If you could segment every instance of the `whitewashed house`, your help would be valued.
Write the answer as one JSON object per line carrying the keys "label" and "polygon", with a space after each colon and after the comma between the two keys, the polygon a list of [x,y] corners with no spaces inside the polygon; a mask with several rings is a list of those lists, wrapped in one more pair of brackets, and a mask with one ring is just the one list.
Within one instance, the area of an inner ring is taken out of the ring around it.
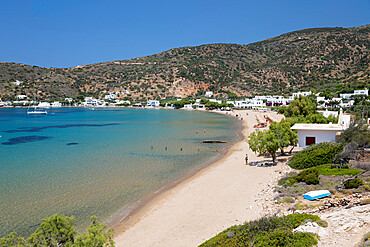
{"label": "whitewashed house", "polygon": [[303,92],[293,93],[291,97],[289,98],[293,99],[297,98],[295,97],[304,96],[305,97],[310,95],[313,93],[310,91],[308,92]]}
{"label": "whitewashed house", "polygon": [[214,102],[220,104],[222,103],[222,100],[210,99],[209,98],[209,102]]}
{"label": "whitewashed house", "polygon": [[17,95],[16,98],[18,100],[23,100],[27,98],[27,96],[25,95]]}
{"label": "whitewashed house", "polygon": [[183,108],[187,110],[193,110],[193,105],[191,104],[185,104]]}
{"label": "whitewashed house", "polygon": [[55,108],[62,107],[62,105],[59,101],[56,101],[52,102],[53,103],[49,106]]}
{"label": "whitewashed house", "polygon": [[18,86],[24,82],[22,81],[17,80],[14,82],[11,83],[15,85]]}
{"label": "whitewashed house", "polygon": [[116,93],[110,93],[106,95],[105,96],[105,100],[114,100],[118,97],[116,97]]}
{"label": "whitewashed house", "polygon": [[336,136],[342,132],[349,127],[351,119],[351,115],[344,115],[341,108],[339,115],[338,124],[331,124],[333,123],[325,124],[308,124],[298,123],[290,128],[297,131],[298,139],[298,143],[299,147],[306,147],[310,145],[325,142],[335,142]]}
{"label": "whitewashed house", "polygon": [[363,89],[365,90],[354,90],[354,95],[364,95],[368,96],[368,89]]}
{"label": "whitewashed house", "polygon": [[71,98],[65,98],[64,100],[69,102],[70,103],[74,100]]}
{"label": "whitewashed house", "polygon": [[327,118],[327,117],[331,116],[338,117],[338,111],[328,111],[327,109],[324,111],[317,111],[317,112],[322,114],[323,116]]}
{"label": "whitewashed house", "polygon": [[352,99],[350,98],[354,95],[351,93],[348,93],[344,94],[340,94],[340,98],[345,99]]}
{"label": "whitewashed house", "polygon": [[157,100],[150,100],[148,101],[146,106],[149,107],[159,107],[160,106],[160,102]]}
{"label": "whitewashed house", "polygon": [[213,92],[209,91],[208,90],[205,94],[205,97],[212,97],[213,96]]}
{"label": "whitewashed house", "polygon": [[250,109],[262,107],[264,107],[267,105],[262,101],[264,100],[258,99],[244,99],[246,100],[236,101],[235,102],[235,107],[240,108],[245,108]]}

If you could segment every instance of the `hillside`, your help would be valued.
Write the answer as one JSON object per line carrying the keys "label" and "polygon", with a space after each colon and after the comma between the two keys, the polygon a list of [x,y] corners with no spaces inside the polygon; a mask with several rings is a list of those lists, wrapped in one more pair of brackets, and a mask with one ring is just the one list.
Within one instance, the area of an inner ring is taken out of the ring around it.
{"label": "hillside", "polygon": [[[34,87],[38,90],[38,96],[44,99],[55,100],[67,97],[75,97],[80,94],[86,95],[101,96],[108,91],[129,90],[133,99],[152,99],[168,96],[177,96],[199,95],[207,90],[211,90],[224,96],[229,92],[235,93],[239,96],[260,93],[277,93],[311,89],[321,90],[330,88],[344,92],[359,86],[369,85],[370,45],[370,25],[360,27],[348,28],[320,28],[300,30],[248,45],[226,44],[213,44],[194,47],[186,47],[173,49],[157,54],[145,57],[80,66],[72,68],[45,68],[13,63],[0,63],[0,96],[3,100],[13,98],[19,94],[33,95]],[[15,80],[24,81],[19,85],[12,84]]]}

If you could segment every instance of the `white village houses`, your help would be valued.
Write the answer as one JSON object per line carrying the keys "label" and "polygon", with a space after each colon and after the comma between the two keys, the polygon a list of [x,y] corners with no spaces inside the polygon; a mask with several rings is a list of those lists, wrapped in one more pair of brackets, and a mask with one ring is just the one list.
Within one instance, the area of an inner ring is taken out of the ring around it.
{"label": "white village houses", "polygon": [[337,134],[343,131],[349,127],[351,119],[350,120],[350,115],[344,115],[342,109],[341,109],[338,120],[338,124],[331,124],[333,123],[325,124],[306,124],[298,123],[291,127],[291,129],[297,130],[298,139],[298,143],[299,147],[306,147],[310,145],[325,142],[335,142]]}

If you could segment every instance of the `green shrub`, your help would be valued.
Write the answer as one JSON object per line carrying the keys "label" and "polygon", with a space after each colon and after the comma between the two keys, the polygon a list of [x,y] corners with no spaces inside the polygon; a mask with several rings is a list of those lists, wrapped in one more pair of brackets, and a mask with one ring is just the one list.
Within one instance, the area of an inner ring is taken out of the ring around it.
{"label": "green shrub", "polygon": [[302,224],[307,220],[317,221],[321,219],[318,216],[306,214],[291,214],[291,215],[279,217],[274,216],[268,217],[264,217],[258,220],[247,222],[239,226],[233,226],[220,233],[199,246],[220,246],[224,247],[239,246],[312,246],[317,244],[316,235],[310,233],[300,234],[302,233],[293,234],[292,230]]}
{"label": "green shrub", "polygon": [[323,220],[317,220],[316,222],[320,227],[324,227],[324,228],[328,227],[328,225],[327,221]]}
{"label": "green shrub", "polygon": [[337,176],[342,176],[347,175],[354,176],[362,172],[362,170],[356,169],[351,169],[346,165],[344,165],[342,169],[338,168],[331,168],[332,166],[332,164],[327,164],[319,166],[318,167],[319,175],[330,176],[334,175]]}
{"label": "green shrub", "polygon": [[267,247],[265,246],[274,247],[280,247],[285,246],[283,247],[304,246],[312,246],[317,245],[318,242],[316,238],[313,234],[304,232],[304,233],[300,232],[295,234],[290,230],[278,229],[274,231],[269,233],[264,233],[258,236],[255,241],[254,244],[255,247]]}
{"label": "green shrub", "polygon": [[319,184],[318,169],[315,167],[311,168],[306,170],[304,170],[296,175],[294,178],[297,182],[304,182],[309,185],[312,184]]}
{"label": "green shrub", "polygon": [[357,188],[362,185],[364,184],[362,180],[357,178],[354,179],[350,180],[349,180],[344,183],[344,187],[347,189],[350,189]]}
{"label": "green shrub", "polygon": [[303,150],[295,155],[289,160],[288,165],[295,169],[303,169],[318,166],[325,164],[332,163],[335,156],[343,150],[343,146],[344,145],[330,142],[318,143],[320,144],[313,145]]}
{"label": "green shrub", "polygon": [[282,185],[289,186],[289,187],[293,185],[293,184],[297,182],[297,181],[298,180],[294,179],[294,175],[293,177],[285,177],[281,178],[278,182],[278,185]]}

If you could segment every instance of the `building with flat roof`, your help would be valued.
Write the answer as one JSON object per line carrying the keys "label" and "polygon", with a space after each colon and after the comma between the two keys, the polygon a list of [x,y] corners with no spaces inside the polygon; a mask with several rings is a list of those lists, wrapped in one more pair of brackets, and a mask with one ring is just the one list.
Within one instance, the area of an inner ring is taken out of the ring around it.
{"label": "building with flat roof", "polygon": [[338,124],[331,124],[333,123],[325,124],[315,124],[297,123],[290,128],[297,131],[298,139],[298,143],[299,147],[306,147],[310,145],[325,142],[336,142],[336,136],[342,132],[350,126],[351,119],[351,115],[347,114],[343,114],[342,108],[339,113]]}

